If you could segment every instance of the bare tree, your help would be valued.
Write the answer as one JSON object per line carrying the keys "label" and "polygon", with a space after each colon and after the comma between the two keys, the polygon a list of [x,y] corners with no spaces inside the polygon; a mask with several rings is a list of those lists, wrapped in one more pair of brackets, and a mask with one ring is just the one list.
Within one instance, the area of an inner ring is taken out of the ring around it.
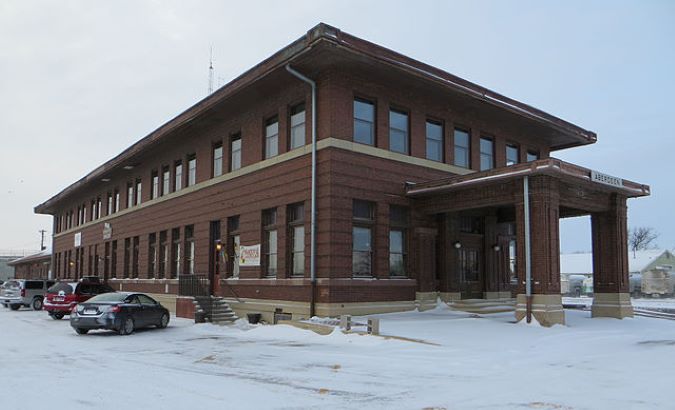
{"label": "bare tree", "polygon": [[659,235],[653,228],[649,227],[637,227],[629,230],[628,234],[629,240],[629,249],[634,252],[647,249],[652,248],[656,246],[653,242],[657,239]]}

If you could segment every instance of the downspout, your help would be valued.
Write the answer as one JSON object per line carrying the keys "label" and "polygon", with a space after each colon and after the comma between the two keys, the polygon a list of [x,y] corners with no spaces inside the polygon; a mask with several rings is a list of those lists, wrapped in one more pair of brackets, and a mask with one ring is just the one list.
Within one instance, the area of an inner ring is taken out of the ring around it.
{"label": "downspout", "polygon": [[531,277],[531,266],[530,219],[529,196],[529,183],[528,176],[524,176],[523,183],[524,213],[524,222],[525,252],[525,267],[526,279],[525,283],[526,287],[526,319],[527,323],[531,323],[532,313],[532,300]]}
{"label": "downspout", "polygon": [[312,97],[311,107],[312,111],[311,115],[312,121],[312,147],[311,182],[311,207],[310,248],[310,282],[311,286],[310,305],[310,317],[315,316],[316,271],[316,217],[317,213],[316,206],[316,171],[317,165],[316,161],[317,143],[316,133],[317,128],[316,113],[316,83],[312,80],[295,70],[288,63],[285,68],[290,74],[307,83],[311,86],[312,93]]}

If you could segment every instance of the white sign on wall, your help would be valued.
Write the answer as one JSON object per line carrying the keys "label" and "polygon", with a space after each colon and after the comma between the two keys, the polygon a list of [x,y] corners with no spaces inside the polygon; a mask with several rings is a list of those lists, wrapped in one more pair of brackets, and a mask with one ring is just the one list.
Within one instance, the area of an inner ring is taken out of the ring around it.
{"label": "white sign on wall", "polygon": [[612,176],[595,171],[591,171],[591,180],[595,182],[618,187],[623,187],[623,180],[620,178]]}
{"label": "white sign on wall", "polygon": [[239,266],[260,266],[260,259],[261,247],[260,243],[255,245],[248,246],[240,245],[239,248]]}
{"label": "white sign on wall", "polygon": [[110,223],[104,223],[103,228],[103,240],[106,240],[111,238],[112,234],[112,227]]}
{"label": "white sign on wall", "polygon": [[78,232],[74,234],[74,247],[80,247],[82,242],[82,233],[80,232]]}

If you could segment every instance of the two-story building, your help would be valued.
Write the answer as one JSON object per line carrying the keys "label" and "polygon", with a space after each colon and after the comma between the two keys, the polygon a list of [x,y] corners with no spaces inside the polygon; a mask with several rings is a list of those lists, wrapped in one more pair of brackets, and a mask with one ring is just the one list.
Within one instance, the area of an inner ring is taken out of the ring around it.
{"label": "two-story building", "polygon": [[628,290],[626,239],[626,198],[649,195],[647,186],[612,177],[552,158],[553,151],[595,143],[596,134],[522,103],[321,23],[303,36],[165,124],[39,206],[35,212],[54,215],[53,272],[62,279],[98,274],[120,289],[177,295],[181,275],[206,275],[210,293],[226,297],[237,312],[290,313],[294,318],[394,311],[435,306],[436,299],[517,297],[516,317],[522,318],[528,309],[544,324],[564,323],[560,292],[558,218],[592,214],[596,302],[593,315],[620,317],[632,314]]}

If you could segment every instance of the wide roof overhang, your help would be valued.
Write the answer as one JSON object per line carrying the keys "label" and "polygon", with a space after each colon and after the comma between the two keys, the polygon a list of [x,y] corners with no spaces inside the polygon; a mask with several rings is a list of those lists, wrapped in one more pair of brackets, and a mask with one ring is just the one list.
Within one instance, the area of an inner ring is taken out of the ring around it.
{"label": "wide roof overhang", "polygon": [[514,127],[528,126],[531,132],[547,139],[552,150],[594,143],[598,139],[594,133],[523,103],[507,97],[436,68],[359,38],[324,24],[319,24],[310,30],[302,37],[255,66],[177,116],[43,203],[35,207],[35,213],[55,214],[61,201],[86,187],[106,180],[123,169],[136,166],[152,147],[199,123],[217,122],[226,116],[229,110],[245,101],[253,101],[264,96],[270,87],[278,87],[292,79],[284,68],[288,63],[311,78],[317,78],[322,71],[343,67],[352,67],[358,69],[375,69],[388,79],[394,79],[402,84],[418,87],[425,92],[439,92],[459,106],[465,105],[469,111],[489,113],[497,122],[504,123],[511,122]]}

